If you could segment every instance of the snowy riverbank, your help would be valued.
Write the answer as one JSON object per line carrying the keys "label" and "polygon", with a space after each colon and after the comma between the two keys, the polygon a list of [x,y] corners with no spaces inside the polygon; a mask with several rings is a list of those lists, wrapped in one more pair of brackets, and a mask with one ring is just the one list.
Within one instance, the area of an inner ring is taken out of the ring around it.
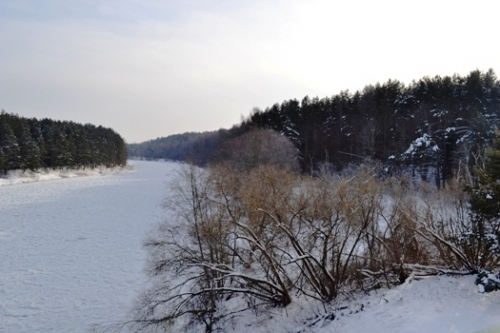
{"label": "snowy riverbank", "polygon": [[239,317],[232,332],[274,332],[343,333],[358,332],[381,333],[391,332],[408,333],[430,332],[449,333],[466,333],[477,332],[500,333],[500,291],[485,294],[479,293],[474,283],[475,275],[458,277],[444,276],[432,276],[419,281],[409,279],[405,284],[389,289],[376,290],[364,295],[353,295],[350,301],[338,302],[327,307],[330,316],[324,315],[325,309],[306,302],[293,304],[285,309],[274,309],[273,313],[256,317],[250,315]]}
{"label": "snowy riverbank", "polygon": [[65,168],[56,170],[43,168],[36,171],[26,170],[27,171],[17,170],[10,171],[5,175],[0,175],[0,186],[34,182],[76,177],[100,175],[107,175],[127,172],[133,170],[132,166],[128,165],[124,167],[117,167],[107,168],[103,166],[94,168],[78,169],[71,169]]}
{"label": "snowy riverbank", "polygon": [[[104,332],[109,327],[114,328],[131,319],[128,314],[149,281],[142,271],[147,257],[142,245],[145,238],[168,214],[160,207],[168,189],[164,187],[180,164],[137,161],[130,161],[136,172],[123,172],[131,169],[72,170],[20,177],[14,173],[0,180],[11,180],[11,184],[34,182],[18,186],[0,187],[0,294],[0,332],[30,333],[35,332],[62,332],[75,333]],[[389,289],[374,290],[369,293],[350,294],[347,300],[339,300],[324,307],[320,304],[296,295],[292,303],[287,308],[272,307],[256,313],[252,311],[240,313],[227,323],[227,332],[278,333],[298,332],[305,333],[343,333],[358,332],[381,333],[391,332],[408,333],[427,332],[472,333],[500,333],[500,291],[479,294],[474,275],[455,277],[442,275],[425,278],[421,280],[409,279],[402,285]],[[72,178],[62,181],[36,183],[37,180]],[[241,298],[235,297],[230,300],[236,308]],[[113,172],[121,174],[110,177],[98,176]]]}

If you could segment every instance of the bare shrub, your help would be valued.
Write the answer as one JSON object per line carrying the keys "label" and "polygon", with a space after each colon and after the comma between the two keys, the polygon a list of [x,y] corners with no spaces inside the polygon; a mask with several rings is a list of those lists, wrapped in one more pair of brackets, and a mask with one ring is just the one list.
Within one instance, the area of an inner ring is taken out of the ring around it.
{"label": "bare shrub", "polygon": [[[203,322],[204,332],[215,332],[219,327],[220,321],[229,315],[222,311],[222,302],[227,286],[221,278],[224,274],[205,266],[209,263],[230,264],[226,247],[228,228],[222,209],[212,201],[213,192],[208,171],[191,166],[181,169],[172,185],[172,195],[166,203],[173,216],[158,227],[158,231],[144,243],[149,253],[148,273],[152,278],[152,288],[141,297],[138,307],[136,325],[137,330],[153,330],[169,327],[188,331]],[[184,322],[179,327],[179,322]]]}
{"label": "bare shrub", "polygon": [[444,191],[422,185],[417,194],[409,181],[402,179],[379,180],[373,166],[361,167],[344,177],[325,175],[315,178],[299,175],[276,165],[262,165],[246,170],[227,163],[204,169],[188,166],[181,170],[171,188],[172,194],[166,205],[173,214],[145,244],[150,253],[149,274],[153,280],[152,287],[139,304],[136,323],[140,329],[171,327],[175,330],[215,332],[239,312],[252,309],[257,311],[269,306],[282,307],[289,305],[295,297],[304,297],[327,303],[354,287],[372,288],[382,284],[401,284],[415,270],[423,275],[444,272],[443,268],[434,268],[427,265],[441,265],[459,269],[472,260],[472,255],[459,246],[456,236],[461,234],[468,225],[466,200],[456,186],[449,184]]}
{"label": "bare shrub", "polygon": [[423,204],[416,219],[418,223],[418,233],[433,244],[434,248],[439,254],[434,256],[440,259],[444,265],[457,269],[464,269],[474,273],[484,270],[494,270],[500,263],[500,258],[492,251],[487,239],[476,237],[476,231],[477,225],[469,206],[469,197],[463,190],[462,184],[456,179],[448,183],[446,190],[440,191],[429,189],[422,197]]}
{"label": "bare shrub", "polygon": [[[470,230],[472,221],[468,204],[469,198],[463,190],[463,186],[457,178],[448,182],[443,190],[429,184],[423,183],[416,189],[405,190],[403,187],[391,186],[392,213],[388,215],[387,227],[387,233],[391,235],[391,241],[395,234],[400,244],[387,253],[400,257],[400,263],[411,264],[437,265],[455,269],[465,269],[471,272],[476,272],[480,267],[484,267],[485,262],[479,254],[480,250],[473,242],[464,242],[463,236]],[[386,246],[392,244],[386,241]]]}
{"label": "bare shrub", "polygon": [[353,282],[355,278],[355,271],[361,262],[368,263],[373,259],[370,252],[375,251],[373,242],[369,244],[369,233],[378,234],[378,215],[380,214],[381,190],[372,174],[361,172],[349,178],[324,177],[320,179],[311,180],[308,187],[307,197],[311,198],[308,209],[301,215],[301,219],[309,229],[305,239],[298,241],[299,245],[307,244],[308,248],[303,261],[312,268],[305,272],[309,286],[322,300],[328,302],[335,298],[346,284]]}
{"label": "bare shrub", "polygon": [[[267,229],[268,224],[260,225],[247,211],[259,197],[259,188],[254,185],[250,187],[258,192],[253,195],[242,192],[241,182],[255,181],[253,174],[244,174],[229,167],[222,166],[207,170],[188,166],[181,170],[176,180],[171,186],[172,194],[165,205],[174,215],[159,227],[157,231],[145,244],[150,254],[148,273],[152,278],[152,287],[141,299],[138,306],[135,324],[138,330],[158,329],[171,326],[175,330],[193,331],[201,325],[206,333],[217,331],[224,322],[238,312],[266,305],[285,306],[291,302],[289,291],[290,282],[283,267],[282,255],[277,250],[273,233]],[[287,173],[276,167],[270,167],[266,170],[255,170],[256,177],[266,177],[260,193],[279,206],[288,192],[285,185],[291,174],[287,178]],[[244,300],[235,307],[227,308],[228,300],[235,297]]]}
{"label": "bare shrub", "polygon": [[298,151],[287,137],[281,135],[277,132],[267,129],[253,129],[253,130],[226,142],[219,153],[221,161],[239,169],[246,170],[250,170],[260,165],[274,165],[294,171],[299,171],[298,155]]}

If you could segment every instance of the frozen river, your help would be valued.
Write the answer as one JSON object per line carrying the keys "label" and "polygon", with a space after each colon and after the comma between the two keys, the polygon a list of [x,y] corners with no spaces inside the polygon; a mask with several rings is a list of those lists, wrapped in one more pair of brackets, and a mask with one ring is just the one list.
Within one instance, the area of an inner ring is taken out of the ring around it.
{"label": "frozen river", "polygon": [[142,271],[145,261],[145,252],[141,246],[145,236],[162,217],[160,205],[165,192],[165,182],[176,165],[171,163],[133,161],[134,171],[116,175],[83,177],[6,186],[0,186],[0,332],[10,333],[37,332],[88,332],[93,325],[106,325],[124,320],[135,298],[146,281]]}

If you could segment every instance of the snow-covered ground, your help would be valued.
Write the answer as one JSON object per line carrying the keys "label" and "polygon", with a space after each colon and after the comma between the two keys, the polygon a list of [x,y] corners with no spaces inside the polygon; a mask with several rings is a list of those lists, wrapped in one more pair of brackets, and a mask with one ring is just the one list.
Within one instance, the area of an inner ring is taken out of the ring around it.
{"label": "snow-covered ground", "polygon": [[[178,165],[172,163],[133,161],[134,171],[103,176],[101,172],[90,176],[20,184],[19,176],[11,175],[9,186],[0,186],[0,332],[10,333],[37,332],[88,332],[95,325],[106,326],[124,321],[136,296],[146,286],[146,278],[141,271],[145,261],[145,251],[141,248],[144,238],[165,215],[160,206],[168,176]],[[370,295],[357,295],[354,301],[333,304],[327,309],[305,302],[296,301],[283,310],[274,308],[257,317],[251,312],[245,313],[234,320],[232,332],[309,332],[322,333],[367,332],[379,333],[396,332],[500,332],[500,292],[485,294],[478,293],[473,276],[456,277],[438,276],[418,281],[412,280],[394,289],[373,291]],[[332,311],[336,318],[321,316]],[[28,174],[30,180],[45,179]],[[44,178],[64,178],[52,174]]]}
{"label": "snow-covered ground", "polygon": [[53,180],[65,178],[70,178],[95,175],[107,175],[125,172],[132,169],[130,165],[123,167],[109,168],[103,167],[80,169],[59,169],[55,170],[49,169],[42,169],[35,171],[28,170],[24,171],[20,170],[14,170],[10,171],[5,175],[0,175],[0,186],[6,185],[10,185],[49,180]]}
{"label": "snow-covered ground", "polygon": [[[374,293],[368,297],[361,298],[356,302],[365,304],[364,310],[349,316],[339,317],[338,321],[331,324],[335,328],[334,332],[439,332],[445,333],[472,332],[482,329],[496,327],[495,332],[500,332],[500,293],[480,294],[474,284],[474,276],[458,277],[437,276],[418,281],[411,281],[391,290]],[[321,330],[318,332],[332,332],[325,330]]]}
{"label": "snow-covered ground", "polygon": [[[93,324],[108,324],[124,320],[145,280],[142,270],[145,262],[145,252],[141,246],[145,236],[161,218],[162,211],[159,205],[164,195],[166,177],[177,165],[170,163],[132,161],[135,171],[103,176],[101,172],[91,176],[0,186],[0,333],[63,332],[87,332]],[[20,182],[19,177],[10,176],[11,184]],[[52,174],[45,178],[59,178]],[[30,181],[37,178],[29,175]]]}
{"label": "snow-covered ground", "polygon": [[[467,333],[476,332],[500,333],[500,292],[482,294],[477,291],[473,276],[454,277],[446,276],[436,276],[417,281],[413,280],[389,290],[385,289],[372,292],[368,295],[353,295],[354,299],[348,302],[341,302],[331,305],[326,311],[320,306],[306,303],[294,304],[283,310],[275,310],[257,319],[247,316],[237,321],[233,332],[264,332],[345,333],[357,332],[386,333],[390,332],[407,333],[433,332],[440,333]],[[335,313],[335,319],[324,314]]]}

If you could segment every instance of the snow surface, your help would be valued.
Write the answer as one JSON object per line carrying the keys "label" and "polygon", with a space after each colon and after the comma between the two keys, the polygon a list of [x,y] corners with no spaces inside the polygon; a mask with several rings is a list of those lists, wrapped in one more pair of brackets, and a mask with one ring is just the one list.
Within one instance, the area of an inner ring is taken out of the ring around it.
{"label": "snow surface", "polygon": [[[125,321],[135,298],[148,283],[142,271],[146,257],[142,245],[145,235],[153,230],[164,214],[159,205],[165,196],[165,183],[170,173],[179,165],[172,163],[132,161],[135,171],[111,175],[102,175],[17,184],[16,177],[11,177],[13,185],[0,187],[0,333],[47,332],[89,332],[94,326],[103,327]],[[302,299],[297,299],[285,309],[271,308],[257,316],[253,312],[243,313],[229,325],[228,332],[301,332],[327,333],[368,332],[372,333],[401,332],[500,333],[500,291],[482,294],[474,284],[474,276],[457,277],[437,276],[417,281],[410,278],[405,284],[389,290],[382,289],[366,294],[351,295],[349,301],[337,302],[325,308]],[[324,315],[333,313],[335,318]]]}
{"label": "snow surface", "polygon": [[353,315],[341,317],[337,322],[333,321],[332,325],[337,327],[336,332],[454,332],[472,332],[477,330],[500,325],[500,293],[480,294],[475,285],[473,276],[459,277],[438,276],[408,283],[391,290],[374,293],[357,301],[366,303],[364,310]]}
{"label": "snow surface", "polygon": [[[246,315],[235,320],[231,332],[261,332],[342,333],[361,332],[380,333],[395,332],[402,333],[435,332],[443,333],[500,332],[500,291],[481,295],[474,284],[474,276],[453,277],[449,276],[432,276],[419,281],[413,280],[392,289],[382,289],[366,294],[351,295],[349,301],[335,303],[325,309],[317,304],[302,302],[295,302],[285,309],[274,309],[258,318]],[[333,312],[334,316],[327,316]]]}
{"label": "snow surface", "polygon": [[20,170],[14,170],[10,171],[5,175],[0,175],[0,186],[34,182],[67,178],[95,175],[107,175],[119,173],[132,169],[129,165],[124,167],[109,168],[103,167],[80,169],[59,169],[55,170],[49,169],[42,169],[35,171],[28,170],[24,171]]}
{"label": "snow surface", "polygon": [[[12,185],[0,187],[0,333],[65,332],[88,332],[94,324],[106,325],[124,320],[146,279],[142,271],[145,263],[145,252],[141,246],[145,236],[161,218],[162,211],[159,205],[163,197],[167,175],[177,164],[170,163],[132,161],[135,172],[130,172],[104,176],[100,175]],[[12,175],[11,184],[20,182]]]}

